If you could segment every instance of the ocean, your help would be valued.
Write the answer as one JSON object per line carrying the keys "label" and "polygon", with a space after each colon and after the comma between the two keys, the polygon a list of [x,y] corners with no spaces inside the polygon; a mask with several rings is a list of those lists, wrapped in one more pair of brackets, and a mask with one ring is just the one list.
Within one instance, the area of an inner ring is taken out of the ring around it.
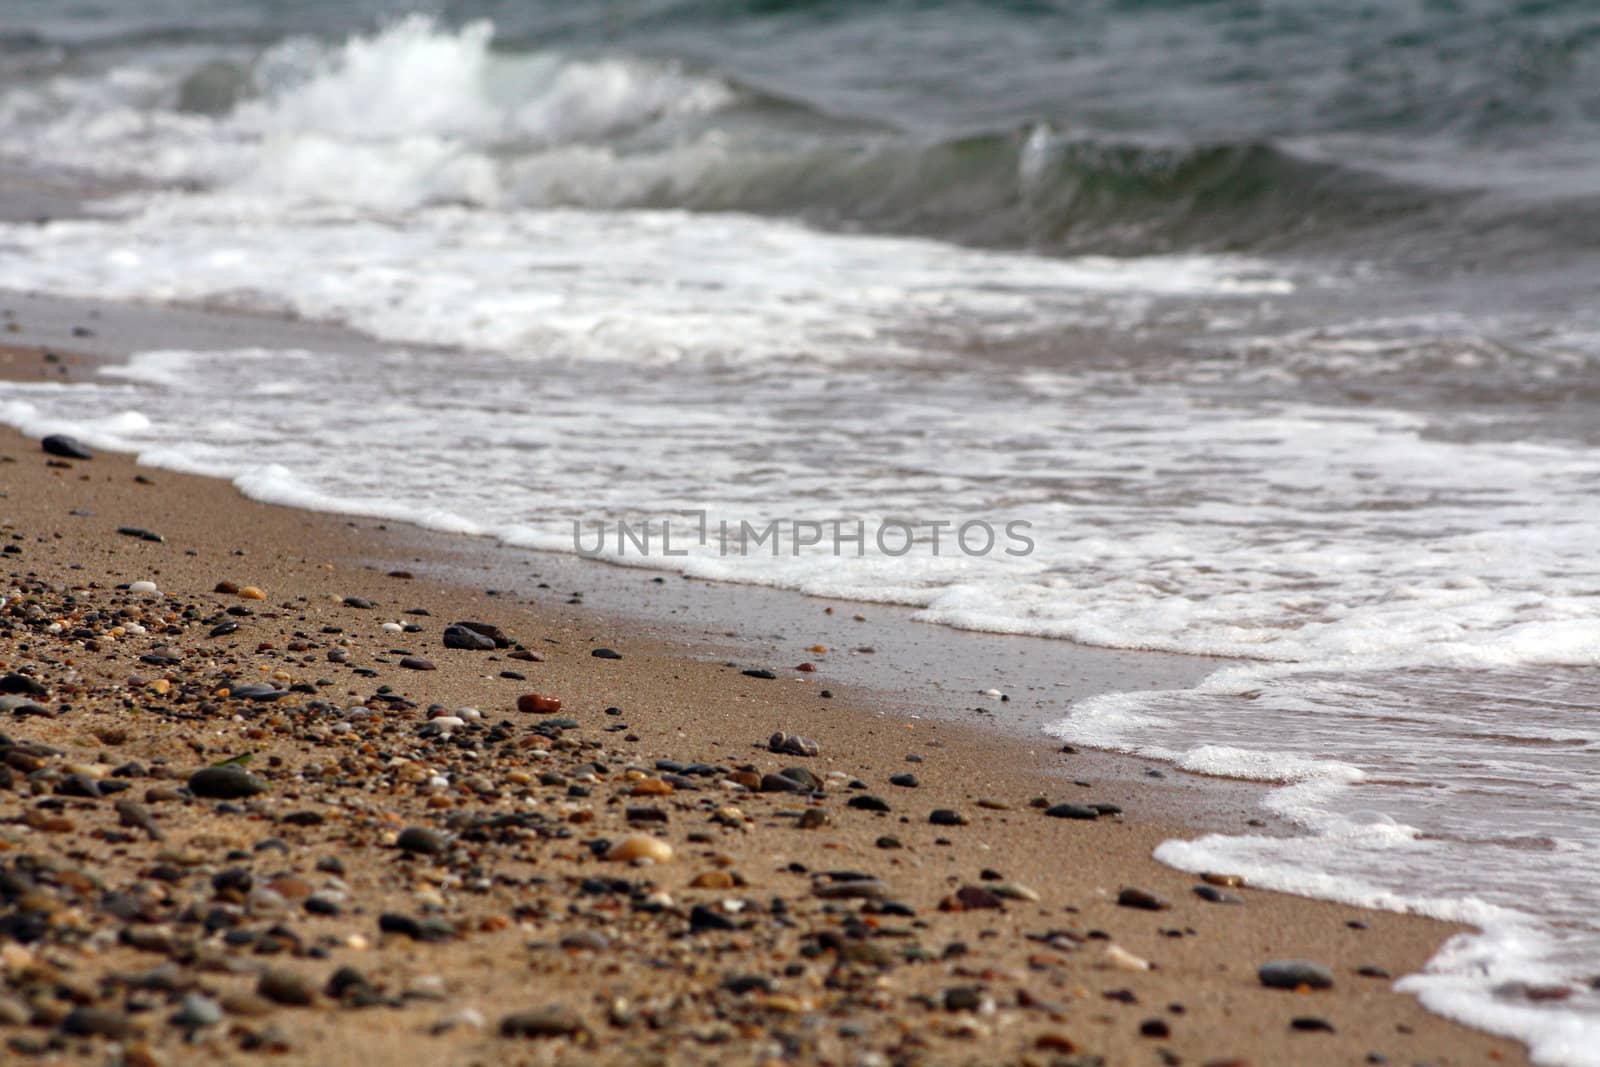
{"label": "ocean", "polygon": [[[0,1],[0,164],[52,173],[92,193],[77,217],[0,223],[0,287],[125,301],[234,308],[343,324],[384,342],[363,352],[147,351],[88,385],[0,384],[0,419],[33,432],[64,429],[159,466],[226,477],[261,500],[417,522],[523,546],[847,599],[914,605],[929,624],[1219,658],[1197,690],[1109,695],[1061,707],[1052,732],[1072,742],[1159,758],[1198,773],[1271,782],[1266,804],[1301,836],[1210,836],[1159,851],[1174,866],[1243,872],[1254,884],[1480,925],[1400,984],[1435,1011],[1526,1041],[1543,1064],[1600,1064],[1600,817],[1592,761],[1600,752],[1600,10],[1585,2],[1195,0],[453,2]],[[672,541],[628,539],[648,522]]]}

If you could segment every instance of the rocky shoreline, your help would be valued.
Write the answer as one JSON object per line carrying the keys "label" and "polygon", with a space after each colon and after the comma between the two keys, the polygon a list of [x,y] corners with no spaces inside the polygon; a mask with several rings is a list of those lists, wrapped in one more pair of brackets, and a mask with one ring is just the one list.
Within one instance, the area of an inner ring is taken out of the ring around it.
{"label": "rocky shoreline", "polygon": [[1422,967],[1452,926],[1252,891],[1222,871],[1202,881],[1153,863],[1152,846],[1185,830],[1152,818],[1142,785],[1095,780],[1093,757],[883,712],[830,683],[826,645],[795,647],[792,662],[712,662],[569,605],[568,591],[480,591],[414,578],[405,561],[362,566],[380,552],[369,532],[340,519],[253,504],[218,482],[141,469],[122,456],[73,457],[4,431],[0,449],[0,1037],[8,1062],[125,1064],[430,1062],[461,1063],[1213,1064],[1527,1062],[1518,1046],[1431,1017],[1387,980]]}

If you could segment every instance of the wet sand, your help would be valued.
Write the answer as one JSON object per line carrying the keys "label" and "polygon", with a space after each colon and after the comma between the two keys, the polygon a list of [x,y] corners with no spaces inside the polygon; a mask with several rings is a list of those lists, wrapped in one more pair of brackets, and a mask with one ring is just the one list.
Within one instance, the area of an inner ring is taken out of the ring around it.
{"label": "wet sand", "polygon": [[[9,430],[0,434],[0,672],[17,691],[0,717],[6,768],[0,791],[0,1041],[29,1062],[275,1062],[582,1063],[1413,1063],[1526,1062],[1518,1046],[1431,1017],[1387,980],[1421,968],[1453,926],[1231,887],[1223,904],[1196,895],[1197,880],[1149,859],[1159,841],[1250,817],[1249,796],[1182,776],[1147,778],[1138,762],[1072,752],[964,706],[985,679],[918,663],[905,624],[797,608],[770,627],[701,617],[728,589],[700,599],[644,573],[531,575],[543,563],[409,530],[255,504],[222,483],[137,467],[128,457],[58,460]],[[34,336],[27,303],[15,308],[0,375],[72,377],[136,331],[119,308],[63,304],[55,340]],[[1092,655],[1062,643],[1045,682],[1015,684],[1019,724],[1091,684],[1169,684],[1204,665]],[[1277,959],[1315,960],[1333,975],[1332,989],[1265,989],[1256,970]],[[501,628],[502,648],[445,648],[444,628],[460,619]],[[651,584],[671,611],[622,611],[626,583]],[[271,321],[183,312],[254,337],[273,344]],[[1061,804],[1103,806],[1095,819],[1047,815]],[[773,734],[800,735],[792,753],[772,751]],[[249,753],[243,770],[196,772]]]}

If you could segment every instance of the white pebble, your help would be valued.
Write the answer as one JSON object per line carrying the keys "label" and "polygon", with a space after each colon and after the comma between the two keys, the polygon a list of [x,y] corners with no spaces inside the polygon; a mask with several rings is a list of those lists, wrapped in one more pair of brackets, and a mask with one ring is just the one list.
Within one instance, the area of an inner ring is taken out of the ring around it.
{"label": "white pebble", "polygon": [[386,622],[382,624],[382,629],[389,632],[402,632],[404,627],[400,624],[395,622]]}
{"label": "white pebble", "polygon": [[129,592],[139,594],[154,594],[159,591],[156,583],[146,580],[141,580],[130,583]]}
{"label": "white pebble", "polygon": [[463,707],[456,709],[455,715],[465,721],[478,721],[482,719],[482,711],[474,707]]}
{"label": "white pebble", "polygon": [[1152,968],[1149,962],[1123,949],[1115,944],[1110,944],[1103,954],[1104,963],[1118,969],[1130,971],[1148,971]]}
{"label": "white pebble", "polygon": [[148,631],[140,624],[131,622],[124,625],[124,630],[126,634],[135,636],[144,635]]}

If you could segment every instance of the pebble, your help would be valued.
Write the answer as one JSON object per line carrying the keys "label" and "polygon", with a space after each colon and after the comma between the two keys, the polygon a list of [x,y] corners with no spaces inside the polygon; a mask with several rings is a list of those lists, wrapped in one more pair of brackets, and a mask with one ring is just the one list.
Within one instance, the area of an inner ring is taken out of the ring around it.
{"label": "pebble", "polygon": [[673,858],[673,850],[669,844],[649,835],[635,834],[627,837],[614,845],[605,854],[606,859],[621,862],[628,862],[640,859],[646,859],[656,863],[665,863]]}
{"label": "pebble", "polygon": [[904,788],[916,788],[920,786],[920,781],[916,775],[911,773],[899,773],[890,777],[889,782],[893,785]]}
{"label": "pebble", "polygon": [[61,1029],[64,1033],[75,1036],[99,1036],[121,1041],[134,1034],[134,1024],[126,1014],[118,1011],[87,1006],[77,1006],[61,1022]]}
{"label": "pebble", "polygon": [[936,809],[930,813],[929,820],[930,824],[942,826],[960,826],[968,824],[968,819],[962,814],[952,809]]}
{"label": "pebble", "polygon": [[1262,985],[1271,988],[1295,990],[1303,986],[1312,989],[1328,989],[1334,985],[1334,976],[1328,968],[1318,963],[1302,960],[1272,960],[1262,965],[1258,970],[1258,978]]}
{"label": "pebble", "polygon": [[308,979],[295,972],[278,969],[269,969],[262,974],[257,983],[256,992],[262,997],[272,1002],[289,1006],[308,1006],[315,1002],[318,990]]}
{"label": "pebble", "polygon": [[814,895],[822,899],[858,899],[877,900],[886,898],[889,894],[888,886],[877,878],[858,878],[852,879],[817,883],[813,888]]}
{"label": "pebble", "polygon": [[1041,898],[1039,893],[1027,886],[1012,882],[1001,882],[988,886],[989,890],[998,897],[1029,902],[1038,902]]}
{"label": "pebble", "polygon": [[778,677],[773,671],[762,669],[749,669],[741,671],[741,674],[747,677],[765,680],[774,680]]}
{"label": "pebble", "polygon": [[44,437],[40,442],[42,450],[48,454],[68,459],[93,460],[93,452],[73,437],[63,434],[52,434]]}
{"label": "pebble", "polygon": [[1072,803],[1061,803],[1046,808],[1045,813],[1048,817],[1082,820],[1096,820],[1101,813],[1093,807]]}
{"label": "pebble", "polygon": [[819,747],[816,742],[798,735],[788,734],[780,731],[773,733],[768,742],[768,749],[775,753],[812,757],[818,755]]}
{"label": "pebble", "polygon": [[610,940],[597,931],[586,930],[569,934],[562,938],[560,945],[563,949],[593,952],[606,952],[610,947]]}
{"label": "pebble", "polygon": [[258,795],[268,790],[268,784],[235,764],[205,768],[193,773],[187,780],[187,786],[196,796],[214,799],[240,799]]}
{"label": "pebble", "polygon": [[620,653],[610,648],[601,647],[591,650],[591,657],[599,659],[614,660],[620,660],[622,657]]}
{"label": "pebble", "polygon": [[968,986],[961,986],[945,989],[941,996],[942,1004],[945,1011],[950,1012],[964,1012],[977,1011],[981,1005],[983,1000],[980,992],[976,987]]}
{"label": "pebble", "polygon": [[514,1013],[504,1017],[499,1026],[501,1037],[541,1038],[571,1036],[585,1032],[587,1027],[582,1018],[575,1012],[563,1005],[553,1005],[533,1010]]}
{"label": "pebble", "polygon": [[562,706],[560,699],[555,697],[541,694],[525,694],[517,698],[517,708],[520,712],[534,714],[554,714],[560,711]]}
{"label": "pebble", "polygon": [[1211,885],[1202,884],[1194,887],[1193,891],[1195,895],[1208,902],[1221,904],[1238,905],[1243,904],[1244,900],[1240,897]]}
{"label": "pebble", "polygon": [[159,588],[154,582],[147,580],[141,580],[130,583],[128,588],[129,592],[144,595],[155,594],[159,592]]}
{"label": "pebble", "polygon": [[1246,880],[1241,876],[1237,875],[1206,872],[1201,875],[1202,881],[1209,885],[1227,888],[1239,888],[1244,886]]}
{"label": "pebble", "polygon": [[165,539],[163,535],[142,527],[130,526],[122,526],[117,529],[118,534],[153,543],[164,543]]}
{"label": "pebble", "polygon": [[715,870],[700,873],[689,883],[691,888],[725,890],[734,888],[736,884],[734,876],[726,870]]}
{"label": "pebble", "polygon": [[433,855],[446,851],[449,845],[449,839],[443,834],[430,828],[413,826],[407,828],[400,833],[396,841],[396,847],[405,852]]}
{"label": "pebble", "polygon": [[1116,902],[1120,906],[1142,910],[1155,911],[1167,910],[1171,907],[1170,903],[1160,897],[1141,889],[1130,887],[1120,890]]}
{"label": "pebble", "polygon": [[279,689],[270,685],[258,683],[252,683],[230,688],[229,695],[231,699],[248,700],[256,702],[267,703],[275,702],[288,695],[288,691]]}
{"label": "pebble", "polygon": [[1300,1016],[1292,1019],[1291,1024],[1291,1029],[1302,1032],[1323,1032],[1332,1033],[1336,1032],[1334,1026],[1326,1020],[1319,1017],[1305,1016]]}
{"label": "pebble", "polygon": [[217,1024],[223,1021],[224,1013],[220,1003],[200,993],[192,992],[183,996],[176,1012],[170,1019],[173,1024],[186,1029],[195,1029]]}
{"label": "pebble", "polygon": [[1131,953],[1117,945],[1111,943],[1102,954],[1103,961],[1111,967],[1122,970],[1140,972],[1151,970],[1151,964],[1146,960]]}
{"label": "pebble", "polygon": [[473,651],[490,651],[496,649],[496,643],[492,638],[460,624],[451,624],[445,628],[442,639],[445,648]]}
{"label": "pebble", "polygon": [[[497,648],[509,648],[515,642],[499,627],[485,623],[467,620],[457,620],[453,625],[475,632],[492,640]],[[535,654],[531,654],[533,661],[540,661],[540,657]],[[511,658],[524,658],[513,653]]]}
{"label": "pebble", "polygon": [[421,657],[413,656],[406,656],[400,660],[399,664],[402,668],[419,671],[432,671],[438,668],[430,661]]}
{"label": "pebble", "polygon": [[847,803],[849,808],[886,813],[891,810],[889,804],[883,799],[872,794],[860,794],[851,798]]}
{"label": "pebble", "polygon": [[352,596],[344,598],[342,602],[344,606],[357,609],[371,609],[375,607],[375,602],[361,597]]}
{"label": "pebble", "polygon": [[41,699],[46,698],[49,694],[49,690],[42,684],[33,679],[19,673],[9,673],[0,677],[0,694],[19,694],[30,698]]}

